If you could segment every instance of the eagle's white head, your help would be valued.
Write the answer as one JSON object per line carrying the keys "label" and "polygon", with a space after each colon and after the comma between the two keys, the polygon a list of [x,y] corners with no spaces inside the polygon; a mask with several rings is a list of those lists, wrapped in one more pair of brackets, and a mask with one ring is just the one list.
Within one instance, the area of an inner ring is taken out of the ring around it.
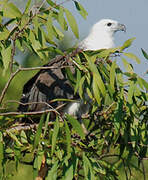
{"label": "eagle's white head", "polygon": [[101,20],[95,24],[93,26],[88,36],[79,44],[79,48],[82,48],[84,50],[93,50],[104,49],[113,48],[114,46],[114,38],[113,36],[115,32],[120,31],[126,31],[126,29],[125,25],[121,24],[118,22],[114,20],[108,19],[103,19]]}

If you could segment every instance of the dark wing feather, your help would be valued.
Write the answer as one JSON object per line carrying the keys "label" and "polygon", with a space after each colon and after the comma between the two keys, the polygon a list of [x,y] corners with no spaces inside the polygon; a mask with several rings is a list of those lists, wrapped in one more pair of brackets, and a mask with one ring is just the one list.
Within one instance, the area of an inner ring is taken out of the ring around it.
{"label": "dark wing feather", "polygon": [[[32,103],[29,105],[25,105],[21,104],[18,108],[18,110],[22,112],[29,111],[40,111],[49,108],[46,104],[42,103],[44,102],[48,103],[50,105],[54,108],[55,108],[64,102],[58,101],[60,102],[50,102],[54,99],[60,99],[58,98],[66,99],[70,99],[79,98],[75,96],[74,97],[74,92],[72,87],[70,83],[67,79],[62,72],[61,67],[61,66],[70,64],[64,56],[57,56],[53,59],[47,64],[44,66],[53,66],[56,68],[45,70],[41,70],[24,85],[22,98],[21,98],[20,102],[23,103]],[[74,71],[74,67],[72,67],[71,70]]]}

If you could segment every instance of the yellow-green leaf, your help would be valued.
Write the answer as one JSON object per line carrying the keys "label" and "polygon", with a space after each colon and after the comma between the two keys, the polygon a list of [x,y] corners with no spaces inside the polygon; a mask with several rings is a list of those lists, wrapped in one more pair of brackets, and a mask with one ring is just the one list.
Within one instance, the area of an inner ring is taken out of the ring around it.
{"label": "yellow-green leaf", "polygon": [[11,54],[12,48],[9,44],[9,46],[5,48],[6,47],[2,46],[2,52],[1,50],[2,59],[4,67],[4,69],[3,74],[4,72],[4,75],[7,70],[9,66],[11,59]]}
{"label": "yellow-green leaf", "polygon": [[63,9],[64,8],[60,7],[58,15],[58,21],[63,31],[65,29],[65,25],[64,16]]}
{"label": "yellow-green leaf", "polygon": [[131,81],[130,86],[128,90],[128,100],[129,104],[132,104],[133,103],[133,99],[132,98],[134,94],[135,85],[133,81],[132,83]]}
{"label": "yellow-green leaf", "polygon": [[77,24],[75,19],[72,14],[69,10],[65,8],[64,10],[66,15],[67,19],[72,31],[77,39],[78,37],[79,39],[79,33]]}
{"label": "yellow-green leaf", "polygon": [[110,85],[111,87],[113,92],[115,92],[114,84],[115,82],[115,73],[116,65],[116,61],[114,61],[111,66],[110,73]]}
{"label": "yellow-green leaf", "polygon": [[122,53],[129,58],[135,60],[139,65],[141,61],[140,60],[135,54],[131,53]]}
{"label": "yellow-green leaf", "polygon": [[121,57],[124,67],[125,68],[127,72],[134,73],[133,70],[132,66],[129,64],[125,58]]}
{"label": "yellow-green leaf", "polygon": [[76,132],[80,135],[83,140],[85,137],[84,131],[81,125],[78,120],[71,116],[67,114],[66,113],[66,117],[70,123],[73,127]]}
{"label": "yellow-green leaf", "polygon": [[84,8],[80,3],[81,2],[74,1],[76,8],[80,14],[85,20],[88,14],[86,10]]}
{"label": "yellow-green leaf", "polygon": [[93,86],[93,90],[94,96],[96,100],[100,107],[101,103],[100,93],[97,83],[97,79],[95,77],[97,76],[94,75],[93,83],[92,88]]}
{"label": "yellow-green leaf", "polygon": [[12,3],[11,2],[9,3],[5,3],[3,7],[3,16],[9,18],[14,18],[18,17],[21,18],[22,14],[18,8]]}
{"label": "yellow-green leaf", "polygon": [[121,47],[120,48],[121,51],[129,47],[130,45],[131,47],[132,42],[137,38],[133,37],[135,38],[128,39],[128,40],[124,42],[123,46]]}

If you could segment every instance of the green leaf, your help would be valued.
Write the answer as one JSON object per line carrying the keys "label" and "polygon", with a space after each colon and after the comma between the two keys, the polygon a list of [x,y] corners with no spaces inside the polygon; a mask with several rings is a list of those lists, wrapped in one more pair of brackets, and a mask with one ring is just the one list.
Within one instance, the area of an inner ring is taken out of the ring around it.
{"label": "green leaf", "polygon": [[93,171],[93,168],[90,161],[85,155],[85,153],[83,153],[83,166],[85,178],[87,180],[91,179],[94,180],[95,178]]}
{"label": "green leaf", "polygon": [[103,81],[99,72],[96,66],[92,60],[91,61],[91,57],[89,57],[84,53],[83,53],[86,58],[88,62],[89,67],[93,74],[93,76],[95,76],[96,81],[94,81],[98,84],[97,85],[99,88],[103,96],[105,96],[106,92],[106,91]]}
{"label": "green leaf", "polygon": [[[112,54],[119,50],[118,46],[117,48],[112,48],[99,50],[98,54],[97,55],[98,58],[104,58],[105,59],[111,55],[109,54]],[[96,50],[96,52],[97,52],[97,51]]]}
{"label": "green leaf", "polygon": [[71,151],[71,137],[70,130],[66,121],[67,120],[64,120],[65,126],[66,137],[67,145],[67,153],[70,153]]}
{"label": "green leaf", "polygon": [[44,122],[45,114],[43,114],[40,119],[40,120],[37,130],[35,137],[34,144],[34,149],[37,147],[41,139],[42,129]]}
{"label": "green leaf", "polygon": [[145,50],[141,48],[143,54],[146,59],[148,60],[148,54],[144,51]]}
{"label": "green leaf", "polygon": [[9,67],[9,65],[11,61],[11,56],[12,48],[10,44],[8,47],[6,47],[2,46],[1,55],[2,55],[2,59],[4,67],[3,73],[5,74],[5,73]]}
{"label": "green leaf", "polygon": [[84,86],[83,85],[85,80],[85,76],[84,76],[80,79],[79,86],[79,94],[82,100],[83,97],[84,91]]}
{"label": "green leaf", "polygon": [[129,58],[134,60],[139,64],[140,64],[140,60],[137,56],[132,53],[122,53]]}
{"label": "green leaf", "polygon": [[3,30],[4,31],[0,32],[0,41],[3,40],[4,40],[8,39],[10,31],[9,33],[9,30],[7,28],[3,28]]}
{"label": "green leaf", "polygon": [[72,31],[77,39],[78,37],[79,39],[79,33],[77,24],[75,19],[69,10],[65,8],[64,10],[66,15],[67,19]]}
{"label": "green leaf", "polygon": [[51,0],[46,0],[48,4],[54,8],[59,10],[59,8],[60,6],[55,3]]}
{"label": "green leaf", "polygon": [[116,65],[116,61],[114,61],[111,66],[110,73],[110,85],[113,91],[114,93],[115,91],[114,85],[115,83],[115,73]]}
{"label": "green leaf", "polygon": [[148,82],[146,81],[142,78],[141,79],[141,80],[143,84],[143,86],[144,86],[147,91],[148,89]]}
{"label": "green leaf", "polygon": [[59,119],[57,115],[56,120],[54,124],[54,127],[52,137],[52,145],[51,154],[53,155],[55,149],[56,141],[58,136],[59,128]]}
{"label": "green leaf", "polygon": [[19,146],[23,146],[14,133],[13,133],[9,131],[5,132],[16,142]]}
{"label": "green leaf", "polygon": [[58,39],[62,40],[64,36],[64,35],[57,27],[53,26],[53,28],[57,36],[56,35],[57,39]]}
{"label": "green leaf", "polygon": [[74,168],[72,163],[67,169],[66,167],[65,177],[64,175],[64,180],[73,180],[73,177],[74,173],[73,172]]}
{"label": "green leaf", "polygon": [[52,169],[48,170],[48,174],[46,178],[46,180],[57,180],[58,164],[58,161],[57,161],[53,163],[55,164],[50,168]]}
{"label": "green leaf", "polygon": [[84,8],[79,2],[75,1],[74,1],[76,8],[80,14],[85,20],[88,15],[87,11],[84,9]]}
{"label": "green leaf", "polygon": [[131,46],[132,42],[137,38],[133,37],[135,38],[127,39],[129,40],[125,41],[123,45],[120,49],[121,51]]}
{"label": "green leaf", "polygon": [[29,16],[27,14],[23,14],[21,21],[20,29],[24,28],[29,21]]}
{"label": "green leaf", "polygon": [[26,4],[26,5],[25,9],[24,14],[27,14],[29,12],[29,8],[31,4],[31,1],[33,0],[28,0]]}
{"label": "green leaf", "polygon": [[64,16],[63,7],[60,6],[59,12],[58,15],[58,21],[63,31],[64,29],[65,31],[65,21]]}
{"label": "green leaf", "polygon": [[66,117],[71,124],[75,130],[81,137],[83,140],[85,137],[84,131],[81,125],[78,121],[78,120],[71,116],[67,114],[66,113]]}
{"label": "green leaf", "polygon": [[134,73],[133,70],[132,66],[129,64],[125,58],[121,57],[124,67],[125,68],[127,72]]}
{"label": "green leaf", "polygon": [[19,17],[20,19],[22,15],[18,8],[12,3],[11,2],[9,3],[5,3],[3,7],[3,16],[9,18],[14,18]]}
{"label": "green leaf", "polygon": [[[76,76],[76,84],[74,90],[75,95],[76,94],[79,87],[79,83],[81,78],[81,72],[77,67],[76,71],[77,75]],[[82,97],[82,96],[81,95],[81,97]]]}
{"label": "green leaf", "polygon": [[133,99],[132,98],[134,94],[135,86],[134,82],[132,82],[131,81],[130,86],[128,90],[128,100],[129,104],[132,104],[133,103]]}
{"label": "green leaf", "polygon": [[24,145],[24,143],[28,143],[26,134],[24,130],[22,130],[20,135],[21,137],[21,141]]}
{"label": "green leaf", "polygon": [[52,13],[50,13],[48,17],[46,27],[47,27],[48,37],[50,40],[53,40],[54,34],[55,34],[54,31],[52,24]]}
{"label": "green leaf", "polygon": [[93,83],[93,92],[96,100],[100,107],[101,103],[100,93],[97,83],[98,85],[97,80],[95,77],[96,77],[94,74]]}

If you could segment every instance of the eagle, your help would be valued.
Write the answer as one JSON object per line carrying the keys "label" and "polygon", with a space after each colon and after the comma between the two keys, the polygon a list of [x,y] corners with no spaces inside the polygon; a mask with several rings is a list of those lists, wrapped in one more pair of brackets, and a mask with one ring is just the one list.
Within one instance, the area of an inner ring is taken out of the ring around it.
{"label": "eagle", "polygon": [[[108,19],[103,19],[94,24],[87,37],[79,43],[77,49],[68,55],[66,56],[58,55],[54,58],[50,60],[48,64],[44,65],[46,67],[50,67],[54,66],[54,68],[47,69],[41,70],[34,76],[24,85],[23,90],[22,96],[20,102],[21,102],[17,110],[21,112],[34,111],[32,112],[45,110],[51,108],[55,109],[58,107],[62,107],[58,109],[60,113],[67,113],[79,117],[84,113],[88,111],[89,107],[89,103],[85,103],[80,99],[79,95],[74,93],[74,90],[70,82],[63,72],[62,66],[71,65],[71,63],[68,58],[73,56],[82,51],[91,50],[95,50],[113,48],[114,46],[114,33],[118,31],[126,31],[125,25],[118,22],[114,20]],[[68,102],[60,101],[52,101],[55,99],[68,99],[73,101],[66,101]],[[75,70],[73,66],[71,66],[71,71],[74,73]]]}

